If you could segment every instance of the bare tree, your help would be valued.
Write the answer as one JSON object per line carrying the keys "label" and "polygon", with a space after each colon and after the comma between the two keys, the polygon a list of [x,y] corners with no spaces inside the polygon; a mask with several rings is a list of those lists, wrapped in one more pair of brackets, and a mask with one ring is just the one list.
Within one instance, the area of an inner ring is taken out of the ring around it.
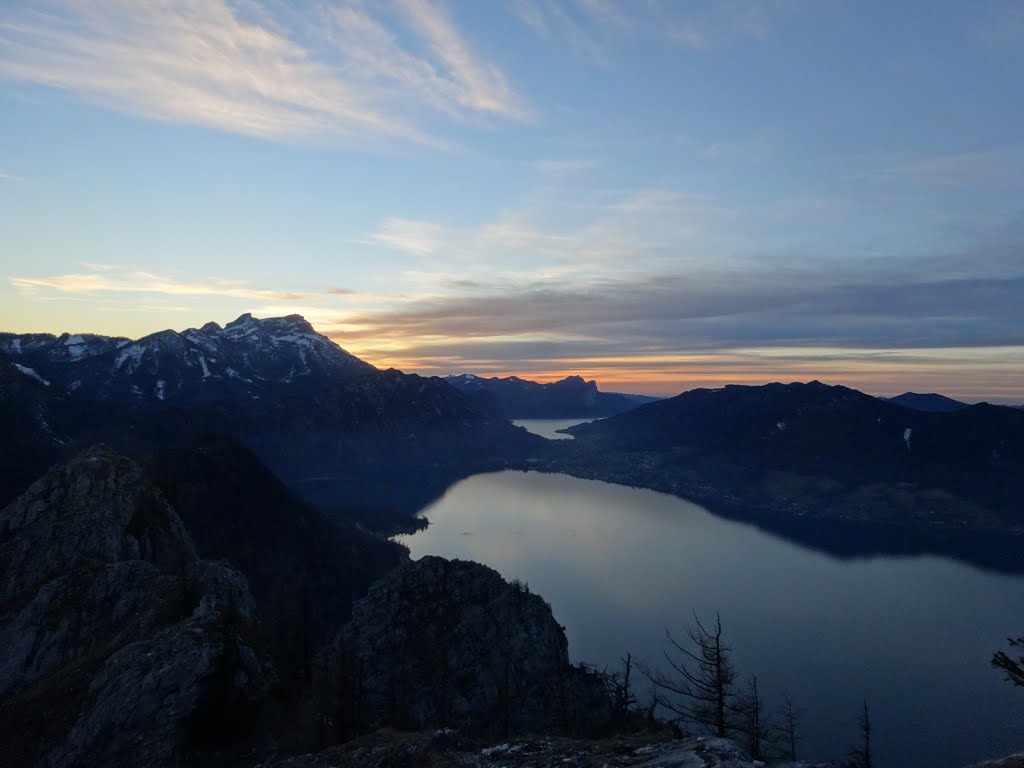
{"label": "bare tree", "polygon": [[789,696],[784,696],[781,712],[781,725],[777,730],[779,744],[789,761],[793,762],[797,761],[797,744],[799,740],[798,732],[799,722],[803,710],[795,708]]}
{"label": "bare tree", "polygon": [[672,672],[640,667],[641,671],[654,685],[654,695],[658,705],[677,715],[676,723],[691,723],[707,727],[720,737],[725,737],[731,726],[731,715],[735,695],[733,689],[735,673],[730,657],[732,648],[723,641],[720,617],[717,613],[715,623],[708,628],[694,615],[694,623],[685,628],[691,644],[684,645],[676,641],[666,628],[666,634],[671,647],[663,653]]}
{"label": "bare tree", "polygon": [[634,664],[631,654],[627,652],[626,656],[622,658],[622,671],[613,673],[604,672],[603,674],[612,708],[612,719],[615,724],[622,725],[628,722],[630,711],[637,706],[638,702],[632,690],[632,684],[631,677]]}
{"label": "bare tree", "polygon": [[868,706],[865,699],[862,711],[858,718],[859,726],[862,736],[862,740],[861,745],[852,750],[850,760],[847,764],[848,768],[873,768],[873,757],[871,745],[871,737],[872,725]]}
{"label": "bare tree", "polygon": [[748,681],[746,693],[739,698],[736,710],[739,716],[738,728],[747,737],[750,756],[755,760],[761,760],[764,756],[764,748],[770,736],[771,726],[765,713],[763,702],[759,692],[757,675],[752,675]]}
{"label": "bare tree", "polygon": [[[1024,656],[1020,656],[1015,660],[1002,651],[997,651],[992,658],[991,663],[994,668],[1001,669],[1005,674],[1005,679],[1015,685],[1024,687]],[[1011,647],[1024,648],[1024,636],[1016,638],[1008,638],[1008,642]]]}

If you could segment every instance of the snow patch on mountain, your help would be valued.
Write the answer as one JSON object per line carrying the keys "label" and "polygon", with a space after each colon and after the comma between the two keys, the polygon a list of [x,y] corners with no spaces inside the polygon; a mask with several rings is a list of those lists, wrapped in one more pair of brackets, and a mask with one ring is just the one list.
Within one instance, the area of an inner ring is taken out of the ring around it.
{"label": "snow patch on mountain", "polygon": [[114,369],[119,371],[127,364],[127,373],[131,374],[139,364],[143,355],[146,350],[146,346],[139,344],[130,344],[122,349],[115,360]]}
{"label": "snow patch on mountain", "polygon": [[20,372],[29,377],[38,381],[47,387],[51,387],[51,382],[39,375],[34,369],[14,362],[14,365]]}
{"label": "snow patch on mountain", "polygon": [[64,343],[68,353],[73,359],[79,359],[87,354],[88,350],[85,339],[79,335],[72,335],[67,338]]}

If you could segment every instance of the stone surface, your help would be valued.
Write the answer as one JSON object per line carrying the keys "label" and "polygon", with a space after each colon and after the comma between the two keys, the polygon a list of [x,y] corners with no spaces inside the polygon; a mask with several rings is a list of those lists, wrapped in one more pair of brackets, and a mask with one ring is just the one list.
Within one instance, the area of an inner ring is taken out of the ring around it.
{"label": "stone surface", "polygon": [[[319,753],[292,758],[273,764],[273,768],[333,768],[340,765],[349,768],[367,768],[379,766],[403,766],[409,768],[444,766],[463,766],[477,768],[623,768],[627,766],[650,768],[760,768],[765,764],[754,760],[733,742],[726,739],[706,738],[649,742],[650,735],[602,739],[579,740],[559,738],[516,739],[489,745],[466,738],[456,731],[446,729],[424,733],[399,734],[391,732],[379,732]],[[835,768],[830,764],[818,764],[823,768]]]}
{"label": "stone surface", "polygon": [[255,608],[244,578],[226,565],[199,560],[178,516],[135,464],[98,446],[51,472],[0,513],[0,644],[7,651],[0,659],[0,739],[5,767],[110,765],[163,766],[190,764],[192,754],[214,752],[246,738],[276,677],[259,646]]}
{"label": "stone surface", "polygon": [[564,629],[556,622],[547,603],[519,583],[507,584],[496,571],[477,563],[428,556],[403,567],[373,585],[365,598],[354,605],[352,619],[329,650],[321,655],[317,705],[326,721],[360,730],[388,725],[409,729],[450,726],[472,733],[497,737],[511,733],[593,728],[607,723],[610,713],[602,679],[570,665]]}

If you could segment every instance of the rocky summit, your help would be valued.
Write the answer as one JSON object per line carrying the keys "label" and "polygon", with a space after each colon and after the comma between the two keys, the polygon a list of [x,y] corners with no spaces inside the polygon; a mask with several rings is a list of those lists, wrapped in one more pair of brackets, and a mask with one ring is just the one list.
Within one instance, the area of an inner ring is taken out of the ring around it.
{"label": "rocky summit", "polygon": [[428,556],[403,566],[372,586],[367,596],[354,604],[352,619],[335,643],[320,656],[319,710],[323,721],[358,731],[388,725],[412,729],[449,726],[478,735],[502,737],[512,733],[587,730],[607,724],[611,714],[602,678],[570,664],[565,632],[552,615],[549,604],[522,584],[506,582],[495,570],[476,563]]}
{"label": "rocky summit", "polygon": [[275,683],[274,669],[260,649],[255,608],[244,577],[224,564],[200,560],[179,517],[135,464],[98,446],[48,473],[0,513],[0,684],[0,735],[4,767],[109,765],[164,766],[195,764],[194,756],[229,749],[259,724],[262,701]]}

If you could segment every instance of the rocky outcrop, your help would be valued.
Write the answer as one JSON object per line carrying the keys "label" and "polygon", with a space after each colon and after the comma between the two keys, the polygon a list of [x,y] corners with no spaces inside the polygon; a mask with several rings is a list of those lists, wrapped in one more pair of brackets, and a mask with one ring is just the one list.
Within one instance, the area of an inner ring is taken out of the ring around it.
{"label": "rocky outcrop", "polygon": [[259,723],[262,703],[274,682],[274,671],[260,650],[254,604],[243,576],[225,565],[200,560],[177,514],[135,464],[99,446],[54,469],[0,513],[0,648],[0,736],[5,766],[69,766],[102,765],[169,766],[193,763],[196,753],[213,754],[249,737],[249,729]]}
{"label": "rocky outcrop", "polygon": [[1024,752],[1020,752],[1001,758],[972,764],[969,768],[1024,768]]}
{"label": "rocky outcrop", "polygon": [[246,577],[279,671],[292,670],[297,676],[304,672],[313,653],[332,640],[349,618],[352,602],[365,595],[371,583],[408,559],[407,550],[395,543],[370,534],[339,516],[332,517],[298,499],[239,442],[226,438],[207,440],[156,456],[145,467],[186,525],[201,557],[226,559]]}
{"label": "rocky outcrop", "polygon": [[508,584],[494,569],[472,562],[426,557],[403,567],[373,585],[366,597],[354,605],[352,619],[329,650],[320,656],[316,701],[322,720],[335,729],[335,737],[387,725],[406,729],[451,726],[469,733],[498,737],[518,732],[591,729],[606,724],[611,714],[602,679],[570,664],[564,630],[553,618],[549,604],[519,583]]}
{"label": "rocky outcrop", "polygon": [[[445,766],[461,766],[476,768],[599,768],[623,768],[630,766],[649,768],[763,768],[764,763],[754,760],[731,740],[706,737],[678,740],[650,741],[649,735],[593,740],[578,740],[561,738],[523,739],[487,746],[464,737],[457,732],[446,729],[434,732],[406,734],[377,733],[320,753],[293,758],[274,764],[273,768],[332,768],[343,765],[349,768],[368,768],[380,766],[402,766],[406,768]],[[783,765],[774,763],[778,768],[836,768],[832,763],[796,763]]]}

